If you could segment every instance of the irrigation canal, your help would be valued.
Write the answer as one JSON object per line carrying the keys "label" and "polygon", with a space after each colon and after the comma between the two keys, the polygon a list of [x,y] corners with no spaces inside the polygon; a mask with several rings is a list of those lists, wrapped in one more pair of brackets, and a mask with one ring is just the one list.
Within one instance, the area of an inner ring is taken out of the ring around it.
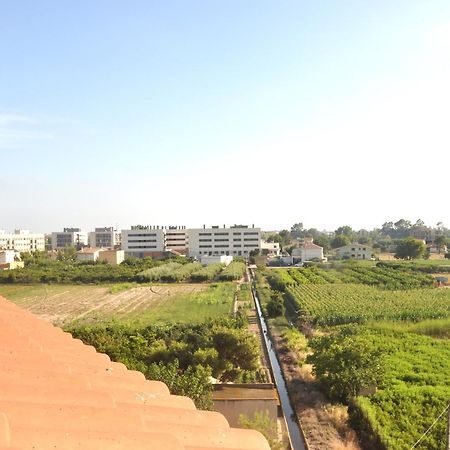
{"label": "irrigation canal", "polygon": [[257,313],[261,328],[265,347],[268,355],[275,386],[278,392],[284,417],[287,424],[290,443],[293,450],[307,450],[303,435],[295,413],[293,409],[288,395],[287,388],[278,360],[270,339],[266,322],[262,314],[260,303],[253,285],[252,288],[252,292],[256,307]]}

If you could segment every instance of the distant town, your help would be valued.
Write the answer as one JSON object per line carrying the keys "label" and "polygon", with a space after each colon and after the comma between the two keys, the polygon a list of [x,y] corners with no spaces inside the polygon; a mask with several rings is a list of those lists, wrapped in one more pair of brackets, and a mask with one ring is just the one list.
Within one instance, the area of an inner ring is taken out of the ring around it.
{"label": "distant town", "polygon": [[[117,265],[129,257],[162,259],[174,256],[182,256],[192,258],[206,265],[218,263],[229,264],[234,258],[253,259],[268,266],[286,266],[301,265],[306,262],[325,262],[329,259],[350,259],[363,260],[425,257],[444,258],[448,255],[449,230],[440,223],[434,228],[428,227],[419,219],[415,224],[402,219],[396,222],[385,222],[381,228],[371,231],[362,230],[356,231],[345,225],[332,232],[321,232],[314,228],[306,229],[302,223],[295,224],[288,230],[265,232],[254,225],[210,226],[204,225],[199,228],[188,228],[182,225],[136,225],[128,229],[118,230],[114,227],[99,227],[89,232],[77,227],[69,227],[50,233],[34,233],[28,230],[16,229],[9,233],[0,229],[0,270],[22,267],[21,253],[46,252],[57,257],[62,250],[70,248],[76,251],[76,259],[80,261],[101,261]],[[407,240],[413,240],[411,248],[403,255],[400,248],[408,244]]]}

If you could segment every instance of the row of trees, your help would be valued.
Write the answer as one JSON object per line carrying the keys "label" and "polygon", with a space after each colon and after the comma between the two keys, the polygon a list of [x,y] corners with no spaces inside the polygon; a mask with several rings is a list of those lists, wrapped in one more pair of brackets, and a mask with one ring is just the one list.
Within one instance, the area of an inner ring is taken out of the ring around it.
{"label": "row of trees", "polygon": [[280,232],[267,235],[266,237],[269,242],[278,242],[283,249],[289,252],[296,245],[296,241],[308,237],[312,237],[317,245],[323,247],[325,252],[355,242],[385,251],[391,247],[400,244],[406,237],[433,241],[438,248],[444,249],[445,245],[450,245],[450,229],[446,228],[440,221],[435,227],[426,226],[423,221],[419,219],[414,223],[401,219],[396,222],[385,222],[380,228],[376,228],[372,230],[355,230],[351,227],[347,225],[340,226],[332,232],[326,231],[320,231],[315,228],[305,228],[301,222],[292,225],[291,230],[281,230]]}

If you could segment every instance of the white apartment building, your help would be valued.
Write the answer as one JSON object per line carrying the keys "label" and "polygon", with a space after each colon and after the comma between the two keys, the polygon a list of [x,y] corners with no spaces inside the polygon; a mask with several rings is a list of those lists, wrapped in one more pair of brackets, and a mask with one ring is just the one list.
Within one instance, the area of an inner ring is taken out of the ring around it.
{"label": "white apartment building", "polygon": [[89,232],[88,237],[88,242],[90,247],[95,248],[115,249],[121,247],[121,233],[112,227],[103,227],[99,228],[95,228],[95,231]]}
{"label": "white apartment building", "polygon": [[188,229],[188,253],[190,257],[194,257],[200,259],[202,255],[225,255],[238,256],[248,258],[251,251],[261,249],[261,229],[244,225],[233,225],[235,226],[219,228],[219,226],[213,226],[210,228]]}
{"label": "white apartment building", "polygon": [[177,252],[182,254],[186,254],[188,246],[188,238],[187,231],[185,226],[169,226],[165,228],[165,250],[173,250]]}
{"label": "white apartment building", "polygon": [[87,233],[83,231],[79,228],[64,228],[62,232],[53,232],[51,235],[51,242],[52,250],[62,249],[68,246],[73,246],[80,249],[88,245],[88,238]]}
{"label": "white apartment building", "polygon": [[39,234],[31,233],[27,230],[17,229],[12,233],[7,233],[4,231],[0,231],[0,249],[11,250],[18,252],[24,252],[45,251],[45,234]]}
{"label": "white apartment building", "polygon": [[146,226],[138,225],[136,226],[132,226],[130,230],[122,230],[122,248],[125,252],[125,256],[130,256],[142,258],[148,256],[162,255],[165,250],[165,229],[158,226]]}

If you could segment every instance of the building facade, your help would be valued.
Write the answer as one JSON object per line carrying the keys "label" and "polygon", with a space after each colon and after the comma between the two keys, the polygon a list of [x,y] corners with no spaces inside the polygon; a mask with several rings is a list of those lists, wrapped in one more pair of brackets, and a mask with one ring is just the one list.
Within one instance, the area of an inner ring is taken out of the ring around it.
{"label": "building facade", "polygon": [[95,228],[95,231],[89,232],[88,237],[88,242],[90,247],[97,248],[113,249],[120,248],[121,244],[121,233],[112,227],[103,227],[101,228]]}
{"label": "building facade", "polygon": [[17,229],[12,233],[7,233],[3,231],[0,231],[0,249],[9,250],[13,250],[17,252],[26,252],[30,253],[36,251],[45,251],[45,234],[39,234],[31,233],[27,230]]}
{"label": "building facade", "polygon": [[313,243],[313,238],[305,238],[303,242],[298,246],[300,247],[292,249],[292,257],[294,258],[294,262],[304,262],[308,261],[317,260],[323,261],[324,259],[323,248]]}
{"label": "building facade", "polygon": [[280,254],[280,244],[277,242],[268,242],[263,240],[262,242],[261,240],[261,253],[270,257],[279,256]]}
{"label": "building facade", "polygon": [[236,257],[248,258],[252,250],[261,250],[261,229],[244,225],[233,225],[235,226],[219,228],[219,226],[213,226],[209,228],[188,229],[188,256],[200,259],[202,255],[230,255]]}
{"label": "building facade", "polygon": [[88,245],[88,238],[87,233],[83,231],[79,228],[64,228],[62,232],[53,232],[51,235],[51,240],[52,250],[62,249],[68,246],[73,246],[79,250],[84,247]]}
{"label": "building facade", "polygon": [[163,230],[165,230],[165,250],[172,250],[183,255],[187,254],[188,244],[188,236],[187,231],[185,226],[169,226]]}
{"label": "building facade", "polygon": [[125,252],[125,256],[137,257],[140,258],[148,256],[153,256],[165,253],[165,229],[158,226],[146,226],[138,225],[136,226],[132,226],[130,230],[122,230],[122,248]]}
{"label": "building facade", "polygon": [[336,249],[336,253],[339,258],[344,259],[371,260],[373,253],[373,249],[364,244],[353,243]]}

